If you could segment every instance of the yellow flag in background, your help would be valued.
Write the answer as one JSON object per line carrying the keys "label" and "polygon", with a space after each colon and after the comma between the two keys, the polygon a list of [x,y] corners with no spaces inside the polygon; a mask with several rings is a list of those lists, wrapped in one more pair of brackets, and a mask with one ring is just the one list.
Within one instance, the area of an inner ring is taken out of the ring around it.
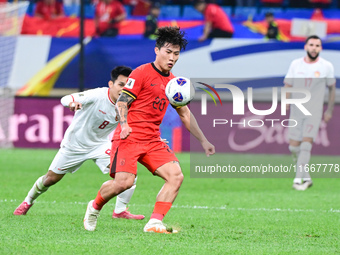
{"label": "yellow flag in background", "polygon": [[[79,52],[80,50],[80,45],[79,43],[75,45],[56,56],[48,62],[44,68],[43,68],[30,79],[22,88],[17,91],[16,95],[21,96],[48,96],[53,88],[55,83],[64,69]],[[88,44],[91,40],[91,38],[84,38],[84,45]]]}
{"label": "yellow flag in background", "polygon": [[[250,20],[243,22],[242,24],[247,27],[253,32],[255,33],[259,33],[263,35],[266,35],[267,33],[267,25],[266,25],[262,22],[254,22]],[[287,42],[288,42],[291,40],[279,29],[277,38],[276,39],[280,41]]]}

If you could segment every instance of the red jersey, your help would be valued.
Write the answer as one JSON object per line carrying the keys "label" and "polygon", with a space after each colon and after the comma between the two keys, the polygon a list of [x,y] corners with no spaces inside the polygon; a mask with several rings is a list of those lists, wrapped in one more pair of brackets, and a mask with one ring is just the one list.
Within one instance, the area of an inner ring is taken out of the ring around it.
{"label": "red jersey", "polygon": [[228,32],[233,33],[234,29],[228,17],[221,7],[215,4],[207,4],[204,13],[205,20],[211,22],[212,24],[212,29],[219,29]]}
{"label": "red jersey", "polygon": [[100,1],[96,6],[95,11],[95,15],[98,19],[99,23],[99,29],[100,33],[105,31],[110,28],[118,28],[120,23],[116,23],[110,24],[110,21],[125,12],[124,6],[117,0],[114,0],[108,4],[104,2]]}
{"label": "red jersey", "polygon": [[[153,63],[149,63],[140,66],[131,73],[127,82],[122,92],[127,94],[135,99],[131,105],[128,112],[127,119],[129,125],[132,129],[132,131],[127,139],[132,141],[143,142],[160,141],[160,134],[159,127],[165,115],[169,102],[165,94],[165,87],[170,80],[175,77],[170,71],[169,74],[165,74],[158,70]],[[119,124],[115,131],[114,140],[119,140],[120,138],[121,127]]]}

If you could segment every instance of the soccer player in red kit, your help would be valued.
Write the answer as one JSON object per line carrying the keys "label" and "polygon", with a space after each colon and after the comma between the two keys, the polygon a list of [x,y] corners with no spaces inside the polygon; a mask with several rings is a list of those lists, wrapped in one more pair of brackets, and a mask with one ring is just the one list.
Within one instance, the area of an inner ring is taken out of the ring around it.
{"label": "soccer player in red kit", "polygon": [[198,40],[202,42],[210,38],[232,38],[234,31],[234,29],[227,15],[219,5],[211,3],[207,3],[206,0],[194,0],[194,6],[196,10],[204,15],[205,23],[203,33]]}
{"label": "soccer player in red kit", "polygon": [[[156,57],[155,61],[138,67],[131,73],[122,93],[117,102],[116,106],[120,119],[120,123],[115,132],[112,145],[110,174],[114,179],[104,183],[100,189],[95,199],[89,202],[84,220],[84,228],[89,231],[95,230],[100,210],[110,199],[132,186],[137,172],[137,161],[144,165],[152,173],[164,179],[165,183],[157,196],[153,212],[149,221],[144,228],[144,232],[171,233],[162,222],[164,217],[172,206],[183,180],[183,175],[177,158],[167,145],[160,138],[159,127],[165,114],[169,102],[165,94],[165,86],[174,76],[170,71],[179,58],[180,52],[187,45],[187,41],[184,37],[184,33],[178,27],[163,27],[158,30],[155,51]],[[207,156],[215,153],[215,148],[206,138],[200,129],[195,118],[186,105],[176,110],[185,126],[200,142]]]}

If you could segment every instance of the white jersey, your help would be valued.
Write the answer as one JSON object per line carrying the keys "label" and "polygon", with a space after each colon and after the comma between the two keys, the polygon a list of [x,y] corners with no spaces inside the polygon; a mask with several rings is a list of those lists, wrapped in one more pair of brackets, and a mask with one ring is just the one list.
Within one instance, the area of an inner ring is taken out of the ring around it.
{"label": "white jersey", "polygon": [[[288,71],[287,75],[285,76],[284,83],[292,86],[295,88],[301,88],[308,89],[311,94],[311,100],[303,105],[311,112],[312,116],[322,116],[323,107],[325,92],[325,87],[334,85],[336,81],[334,75],[334,68],[332,64],[328,61],[320,57],[319,57],[317,61],[313,63],[307,63],[304,58],[295,59],[291,64]],[[291,109],[291,113],[300,115],[299,113],[303,114],[294,104]],[[301,98],[301,93],[292,93],[292,98]]]}
{"label": "white jersey", "polygon": [[[61,101],[64,106],[68,106],[69,102],[75,101],[82,104],[82,108],[76,111],[72,122],[66,131],[63,139],[61,143],[61,147],[71,148],[80,152],[94,149],[94,147],[102,146],[103,144],[110,143],[109,136],[111,132],[115,129],[118,123],[114,104],[109,95],[109,88],[97,88],[87,91],[73,94],[69,96],[63,97]],[[69,101],[64,99],[71,96],[73,98]]]}

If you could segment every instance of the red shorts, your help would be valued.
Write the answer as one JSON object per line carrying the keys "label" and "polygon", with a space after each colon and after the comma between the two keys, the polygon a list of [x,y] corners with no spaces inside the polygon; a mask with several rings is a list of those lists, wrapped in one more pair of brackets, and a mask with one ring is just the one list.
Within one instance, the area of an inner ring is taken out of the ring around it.
{"label": "red shorts", "polygon": [[112,146],[110,158],[110,175],[113,179],[116,172],[126,172],[131,173],[137,175],[137,161],[144,165],[151,173],[154,173],[156,169],[165,164],[172,161],[179,161],[175,155],[166,143],[162,141],[151,142],[147,143],[139,143],[127,140],[112,141]]}

